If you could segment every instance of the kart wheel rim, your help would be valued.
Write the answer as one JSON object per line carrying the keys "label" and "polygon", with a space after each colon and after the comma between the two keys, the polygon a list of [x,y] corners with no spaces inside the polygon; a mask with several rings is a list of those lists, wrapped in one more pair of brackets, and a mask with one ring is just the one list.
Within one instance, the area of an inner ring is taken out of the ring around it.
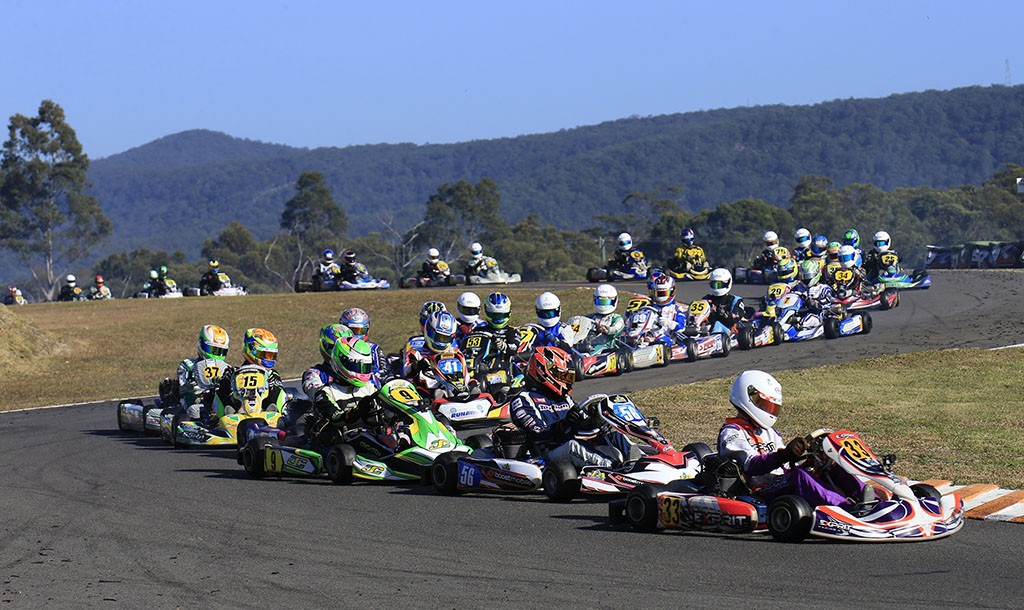
{"label": "kart wheel rim", "polygon": [[250,447],[243,448],[242,454],[243,466],[246,471],[251,472],[253,468],[255,462],[255,458],[254,453]]}
{"label": "kart wheel rim", "polygon": [[447,471],[442,464],[434,464],[432,467],[432,475],[433,481],[436,485],[440,486],[444,486],[447,481]]}
{"label": "kart wheel rim", "polygon": [[338,457],[335,452],[328,453],[327,462],[327,470],[329,475],[333,477],[335,475],[340,471],[340,466],[339,462]]}
{"label": "kart wheel rim", "polygon": [[789,529],[793,521],[792,517],[789,511],[781,508],[777,508],[771,513],[770,524],[773,530],[778,531],[785,531]]}

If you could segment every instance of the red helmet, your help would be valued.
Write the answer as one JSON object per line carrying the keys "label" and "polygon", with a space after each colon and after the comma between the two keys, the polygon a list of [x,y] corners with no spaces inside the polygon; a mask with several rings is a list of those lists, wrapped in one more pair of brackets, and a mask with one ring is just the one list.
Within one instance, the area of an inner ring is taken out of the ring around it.
{"label": "red helmet", "polygon": [[531,357],[528,366],[527,374],[537,388],[544,390],[555,396],[565,396],[570,393],[575,379],[575,375],[570,356],[563,349],[550,346],[538,347]]}
{"label": "red helmet", "polygon": [[342,257],[344,262],[350,264],[355,263],[356,259],[356,253],[351,249],[346,249],[343,253]]}

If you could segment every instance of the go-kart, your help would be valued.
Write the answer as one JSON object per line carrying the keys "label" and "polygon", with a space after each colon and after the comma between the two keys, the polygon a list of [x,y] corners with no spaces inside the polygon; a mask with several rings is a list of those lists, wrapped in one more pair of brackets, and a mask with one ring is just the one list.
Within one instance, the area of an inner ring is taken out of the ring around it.
{"label": "go-kart", "polygon": [[150,289],[144,289],[135,293],[132,298],[180,298],[184,296],[182,292],[177,286],[176,281],[172,279],[166,279],[164,283],[165,288],[161,293]]}
{"label": "go-kart", "polygon": [[889,471],[893,458],[879,459],[854,431],[817,430],[808,437],[810,459],[816,468],[840,468],[870,485],[876,499],[845,508],[834,506],[812,506],[800,496],[786,494],[766,503],[749,492],[737,463],[715,456],[705,458],[701,473],[691,481],[644,485],[633,490],[625,499],[613,501],[607,508],[611,524],[627,521],[638,531],[652,532],[662,529],[705,531],[733,534],[769,532],[776,541],[799,542],[809,535],[838,540],[867,542],[933,540],[951,535],[960,530],[964,522],[964,504],[956,494],[943,495],[928,484],[911,484]]}
{"label": "go-kart", "polygon": [[634,446],[635,455],[626,456],[616,455],[614,459],[621,465],[614,467],[585,466],[578,470],[572,463],[559,460],[548,463],[531,449],[522,432],[510,424],[496,429],[489,435],[476,435],[466,440],[474,448],[471,453],[458,451],[437,457],[431,469],[431,479],[435,488],[442,494],[450,495],[471,491],[496,492],[530,492],[542,489],[550,500],[568,502],[580,494],[624,493],[646,482],[664,483],[693,477],[699,470],[700,460],[711,451],[703,444],[690,445],[677,452],[644,416],[627,396],[596,394],[578,406],[615,430],[639,440],[641,444]]}
{"label": "go-kart", "polygon": [[431,409],[456,429],[474,428],[482,426],[491,426],[509,420],[508,404],[499,404],[490,393],[482,392],[479,383],[470,377],[465,357],[460,351],[452,350],[418,360],[416,368],[415,387],[419,394],[431,400]]}
{"label": "go-kart", "polygon": [[180,396],[178,378],[167,378],[160,383],[159,398],[152,404],[147,406],[141,399],[120,401],[117,406],[118,429],[122,431],[132,431],[155,435],[161,434],[165,413],[173,418],[176,413],[197,403],[201,403],[205,396],[215,390],[227,367],[223,360],[205,359],[197,362],[192,369],[192,377],[195,387],[195,395]]}
{"label": "go-kart", "polygon": [[503,402],[510,392],[522,386],[524,375],[518,362],[507,353],[498,349],[500,339],[495,333],[484,330],[477,330],[466,336],[462,343],[466,369],[471,379],[475,379],[483,391],[491,394],[497,402]]}
{"label": "go-kart", "polygon": [[883,285],[887,288],[900,290],[917,289],[928,289],[931,285],[931,276],[924,269],[914,270],[910,273],[902,272],[898,255],[891,252],[885,252],[879,257],[880,267],[878,276],[869,279],[874,283]]}
{"label": "go-kart", "polygon": [[710,275],[711,268],[707,261],[703,248],[695,246],[677,248],[673,256],[668,262],[665,270],[669,275],[678,280],[707,280]]}
{"label": "go-kart", "polygon": [[857,334],[866,334],[871,331],[872,321],[869,313],[863,312],[848,315],[839,303],[820,311],[809,309],[806,295],[790,290],[787,284],[772,284],[765,298],[766,308],[752,318],[752,326],[756,327],[768,324],[777,325],[781,341],[796,342],[813,339],[823,336],[830,339]]}
{"label": "go-kart", "polygon": [[403,278],[400,283],[400,288],[431,287],[452,286],[466,283],[465,275],[457,274],[452,274],[449,265],[443,261],[437,262],[437,274],[430,276],[416,276]]}
{"label": "go-kart", "polygon": [[408,380],[394,379],[384,384],[376,396],[378,425],[372,428],[359,428],[345,432],[339,445],[318,449],[304,444],[301,439],[283,437],[283,431],[275,433],[255,428],[248,429],[237,458],[248,474],[254,478],[269,476],[286,476],[326,478],[338,484],[350,484],[355,480],[388,481],[425,480],[435,458],[444,452],[469,450],[446,425],[437,419],[425,401]]}
{"label": "go-kart", "polygon": [[875,308],[887,310],[899,305],[899,292],[882,284],[872,284],[862,280],[860,276],[851,269],[839,268],[832,273],[832,286],[837,302],[841,303],[847,311]]}
{"label": "go-kart", "polygon": [[688,356],[685,346],[676,344],[671,334],[662,326],[659,311],[643,303],[650,303],[646,297],[633,297],[627,307],[627,329],[622,340],[634,350],[634,368],[645,368],[638,363],[646,361],[646,366],[660,366],[672,360],[684,359]]}
{"label": "go-kart", "polygon": [[777,263],[791,256],[787,247],[779,246],[774,249],[774,255],[769,264],[765,264],[762,262],[759,266],[755,260],[755,266],[747,267],[738,266],[733,268],[732,274],[734,282],[739,283],[762,284],[770,284],[778,281]]}
{"label": "go-kart", "polygon": [[702,358],[729,356],[734,340],[729,329],[717,321],[713,323],[709,320],[714,307],[709,301],[701,299],[690,303],[686,315],[684,326],[671,334],[677,343],[681,345],[686,349],[686,360],[692,362]]}
{"label": "go-kart", "polygon": [[207,286],[185,288],[184,296],[188,297],[203,296],[243,296],[248,294],[246,289],[242,286],[234,286],[227,273],[222,272],[218,272],[219,287],[215,290],[209,290]]}
{"label": "go-kart", "polygon": [[233,448],[238,446],[238,428],[243,422],[266,427],[275,427],[282,415],[284,392],[279,394],[281,404],[267,404],[270,393],[267,370],[260,366],[248,364],[236,369],[232,381],[232,393],[239,403],[234,413],[226,413],[218,417],[201,421],[189,419],[186,411],[175,409],[164,409],[161,414],[161,436],[176,448],[204,447],[209,448]]}
{"label": "go-kart", "polygon": [[516,273],[510,274],[501,270],[494,258],[486,257],[481,269],[468,266],[464,269],[464,276],[466,283],[470,285],[483,284],[504,284],[521,282],[521,275]]}
{"label": "go-kart", "polygon": [[363,263],[357,263],[354,274],[350,279],[343,278],[340,269],[334,271],[323,269],[319,272],[314,274],[310,281],[296,281],[294,288],[297,293],[308,292],[385,289],[390,288],[390,283],[386,278],[374,278]]}
{"label": "go-kart", "polygon": [[[618,339],[619,333],[609,334],[597,331],[601,324],[586,316],[573,316],[567,322],[563,336],[573,363],[576,380],[609,375],[617,375],[632,370],[632,347]],[[624,329],[620,317],[619,332]],[[659,352],[651,350],[655,357],[659,356]],[[602,321],[612,317],[607,315]]]}
{"label": "go-kart", "polygon": [[586,276],[588,282],[639,280],[647,279],[650,273],[650,268],[645,256],[642,251],[633,249],[630,253],[627,262],[623,265],[619,265],[613,260],[608,261],[605,267],[593,267],[588,269]]}

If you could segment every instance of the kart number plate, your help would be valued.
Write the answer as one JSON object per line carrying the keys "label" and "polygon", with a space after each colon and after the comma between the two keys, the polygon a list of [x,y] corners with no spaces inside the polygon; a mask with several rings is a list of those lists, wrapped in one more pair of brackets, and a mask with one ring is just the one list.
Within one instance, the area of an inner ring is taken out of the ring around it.
{"label": "kart number plate", "polygon": [[669,527],[682,525],[684,516],[683,503],[680,498],[672,496],[661,496],[659,499],[659,518],[662,524]]}
{"label": "kart number plate", "polygon": [[692,302],[689,308],[690,315],[700,315],[707,311],[709,307],[709,303],[704,300],[699,300]]}
{"label": "kart number plate", "polygon": [[844,269],[840,269],[835,271],[834,275],[834,279],[838,282],[845,283],[852,281],[854,275],[852,270]]}
{"label": "kart number plate", "polygon": [[284,463],[281,451],[278,449],[268,449],[265,450],[264,457],[264,470],[267,472],[280,472]]}

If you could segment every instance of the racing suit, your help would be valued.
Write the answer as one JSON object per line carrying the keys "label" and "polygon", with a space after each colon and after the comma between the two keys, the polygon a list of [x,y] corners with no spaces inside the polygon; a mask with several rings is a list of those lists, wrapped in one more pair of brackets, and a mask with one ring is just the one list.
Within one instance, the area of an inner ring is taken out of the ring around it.
{"label": "racing suit", "polygon": [[809,247],[797,247],[791,250],[791,257],[794,261],[798,263],[802,261],[812,257],[813,255]]}
{"label": "racing suit", "polygon": [[555,400],[534,389],[519,393],[509,405],[512,422],[525,433],[534,453],[550,461],[561,460],[571,461],[578,470],[586,466],[612,467],[624,463],[633,453],[633,443],[624,435],[616,431],[608,431],[577,407],[569,395]]}
{"label": "racing suit", "polygon": [[206,295],[214,292],[220,289],[222,285],[218,272],[213,270],[205,272],[200,280],[199,287],[202,294]]}
{"label": "racing suit", "polygon": [[889,270],[888,266],[882,264],[882,257],[885,255],[894,255],[899,262],[899,256],[897,252],[891,249],[883,253],[873,249],[872,248],[864,258],[863,268],[864,274],[867,278],[876,279],[884,272]]}
{"label": "racing suit", "polygon": [[745,307],[742,298],[729,294],[718,296],[709,294],[704,297],[712,306],[712,312],[709,317],[709,321],[713,328],[719,323],[727,329],[731,330],[745,315]]}
{"label": "racing suit", "polygon": [[379,388],[376,380],[359,388],[345,383],[337,378],[317,389],[312,400],[313,406],[312,416],[307,420],[306,433],[306,440],[311,446],[325,448],[332,446],[341,441],[342,435],[348,428],[367,426],[375,411],[375,396]]}
{"label": "racing suit", "polygon": [[465,274],[468,276],[472,275],[481,276],[481,277],[486,275],[489,268],[497,269],[497,261],[492,257],[482,256],[477,259],[470,260],[465,268]]}
{"label": "racing suit", "polygon": [[861,498],[863,483],[840,468],[834,468],[825,474],[816,474],[803,466],[786,467],[782,451],[786,447],[780,435],[772,428],[762,429],[744,417],[728,418],[720,429],[718,440],[718,455],[737,461],[746,476],[753,493],[760,498],[767,501],[784,494],[796,494],[808,501],[812,507],[823,505],[850,506],[856,502],[846,498]]}
{"label": "racing suit", "polygon": [[76,286],[64,285],[61,288],[57,298],[57,302],[66,302],[84,300],[84,296],[81,289]]}
{"label": "racing suit", "polygon": [[[233,393],[233,379],[239,367],[228,366],[225,371],[216,390],[212,395],[212,411],[211,416],[219,418],[226,414],[234,414],[239,404]],[[267,380],[269,388],[269,392],[262,405],[264,411],[273,411],[284,405],[286,395],[282,378],[276,370],[263,368],[267,373]]]}
{"label": "racing suit", "polygon": [[360,263],[355,262],[351,263],[344,262],[340,267],[338,272],[341,280],[350,283],[355,283],[365,275]]}
{"label": "racing suit", "polygon": [[613,258],[609,262],[613,270],[623,270],[630,266],[632,259],[632,249],[627,250],[617,249],[614,254]]}
{"label": "racing suit", "polygon": [[754,260],[751,266],[754,269],[764,270],[773,268],[778,263],[778,259],[775,246],[770,248],[765,248]]}
{"label": "racing suit", "polygon": [[94,286],[90,288],[90,300],[97,300],[112,299],[113,297],[111,292],[109,288],[104,285],[99,286]]}
{"label": "racing suit", "polygon": [[677,272],[686,272],[690,271],[695,261],[699,261],[703,262],[706,268],[706,256],[702,247],[695,245],[684,245],[686,244],[677,247],[671,260],[669,266],[670,269]]}
{"label": "racing suit", "polygon": [[666,331],[670,333],[685,326],[687,307],[675,301],[671,301],[665,304],[660,304],[656,303],[652,300],[648,306],[659,312],[659,316],[660,324]]}
{"label": "racing suit", "polygon": [[428,260],[423,262],[421,269],[420,277],[430,280],[435,280],[449,276],[451,272],[446,262],[440,260],[432,262]]}

